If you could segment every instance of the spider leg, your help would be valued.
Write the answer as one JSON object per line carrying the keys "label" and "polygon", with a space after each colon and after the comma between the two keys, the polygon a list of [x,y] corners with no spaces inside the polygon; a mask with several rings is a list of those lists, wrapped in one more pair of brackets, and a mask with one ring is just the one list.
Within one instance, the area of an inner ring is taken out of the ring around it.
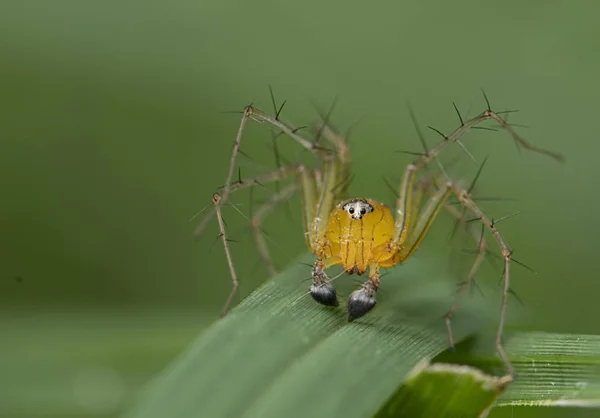
{"label": "spider leg", "polygon": [[287,200],[296,192],[300,185],[297,182],[288,184],[277,193],[270,197],[270,199],[257,210],[251,221],[256,244],[262,259],[266,266],[270,276],[274,276],[276,272],[272,259],[261,228],[265,217],[279,204]]}
{"label": "spider leg", "polygon": [[[324,156],[329,154],[329,151],[318,147],[309,140],[297,133],[298,129],[287,125],[278,119],[279,115],[271,116],[264,112],[250,105],[244,109],[237,135],[235,140],[225,185],[216,192],[221,196],[218,204],[223,205],[227,202],[230,193],[237,190],[256,185],[262,185],[271,182],[280,180],[294,174],[299,165],[287,166],[283,166],[274,171],[255,178],[243,181],[232,182],[237,156],[240,151],[240,147],[243,131],[249,118],[260,123],[267,123],[279,129],[286,134],[296,142],[303,148],[318,156]],[[210,222],[217,211],[213,210],[206,215],[196,228],[194,232],[194,236],[199,236]]]}
{"label": "spider leg", "polygon": [[452,206],[446,205],[446,208],[457,221],[464,223],[467,229],[477,244],[478,248],[477,256],[471,268],[465,281],[461,283],[459,290],[451,307],[446,315],[446,324],[448,332],[449,350],[454,351],[454,344],[451,323],[452,319],[462,297],[469,287],[471,283],[475,278],[476,274],[488,251],[488,243],[484,236],[484,228],[483,224],[480,232],[472,223],[466,223],[467,219],[465,218],[463,213]]}
{"label": "spider leg", "polygon": [[224,188],[222,193],[215,193],[212,200],[215,210],[208,213],[197,229],[197,231],[200,227],[204,228],[208,224],[208,220],[216,213],[220,234],[223,244],[232,280],[232,290],[226,301],[221,314],[223,317],[228,311],[233,297],[237,291],[239,283],[231,255],[225,229],[225,225],[222,214],[221,205],[227,202],[230,191],[233,174],[235,166],[235,162],[238,154],[243,131],[248,118],[251,112],[251,107],[249,106],[244,109],[243,114],[234,144],[228,172]]}
{"label": "spider leg", "polygon": [[239,279],[238,281],[230,250],[228,241],[225,230],[225,225],[222,214],[220,202],[222,196],[216,193],[213,196],[213,202],[218,223],[221,238],[223,243],[226,256],[232,279],[232,289],[228,297],[222,310],[221,316],[225,316],[229,309],[232,300],[239,286]]}
{"label": "spider leg", "polygon": [[[504,260],[504,271],[503,275],[504,283],[500,317],[496,335],[496,347],[508,371],[510,377],[514,377],[514,369],[504,349],[502,340],[508,296],[510,292],[510,264],[512,256],[512,251],[497,229],[494,222],[489,218],[485,214],[472,199],[468,191],[457,184],[453,183],[451,188],[453,193],[461,203],[469,211],[477,218],[492,235],[500,247],[502,256]],[[479,264],[483,258],[482,253],[482,244],[480,244],[480,255],[478,258]],[[476,264],[474,268],[479,266]]]}
{"label": "spider leg", "polygon": [[[317,181],[318,170],[314,170],[312,181],[320,196],[315,208],[310,210],[316,217],[309,220],[314,232],[309,235],[316,238],[324,236],[326,222],[319,221],[327,217],[339,192],[334,189],[339,186],[339,180],[349,169],[346,160],[339,162],[332,151],[321,147],[298,133],[299,128],[294,128],[279,120],[279,111],[273,117],[251,105],[245,107],[242,116],[234,144],[225,185],[213,195],[213,210],[208,213],[195,230],[195,236],[199,235],[209,223],[212,217],[216,215],[219,228],[219,234],[222,240],[232,280],[232,290],[222,310],[222,316],[226,315],[229,310],[232,300],[238,288],[239,284],[229,246],[222,213],[222,206],[227,203],[230,193],[245,188],[277,181],[287,178],[295,174],[299,174],[301,187],[304,187],[302,173],[306,171],[303,165],[281,167],[270,173],[251,179],[232,181],[237,157],[240,152],[240,145],[244,129],[248,119],[269,124],[288,136],[303,148],[324,161],[325,165],[334,168],[324,170],[327,178]],[[264,240],[256,232],[255,236],[261,255],[266,262],[269,269],[274,271]],[[284,199],[287,195],[292,193],[290,188],[285,194],[281,193],[272,198],[271,202]],[[261,218],[255,218],[252,226],[257,230],[262,222]],[[264,209],[264,215],[271,209],[273,205],[267,205]],[[330,139],[335,148],[340,145]]]}
{"label": "spider leg", "polygon": [[412,212],[413,211],[412,202],[414,187],[417,173],[422,169],[428,166],[450,143],[457,142],[467,131],[488,120],[493,120],[499,124],[501,128],[508,132],[517,145],[529,150],[548,156],[558,161],[563,161],[563,156],[553,152],[530,144],[522,138],[495,112],[489,108],[473,118],[466,121],[461,121],[461,126],[448,136],[442,134],[444,139],[434,148],[429,151],[422,154],[410,164],[405,169],[399,190],[396,208],[396,222],[395,231],[393,239],[395,243],[401,243],[405,241],[407,233],[408,226],[411,222]]}
{"label": "spider leg", "polygon": [[329,126],[323,123],[318,125],[318,130],[322,136],[332,143],[335,147],[337,151],[337,157],[341,162],[346,170],[345,175],[349,176],[350,153],[350,149],[347,142],[347,138],[339,135]]}
{"label": "spider leg", "polygon": [[323,155],[329,153],[317,147],[309,140],[298,134],[297,130],[280,121],[277,114],[274,118],[250,105],[245,107],[242,116],[234,144],[225,185],[214,195],[212,200],[214,208],[205,217],[196,229],[195,235],[199,235],[204,229],[215,214],[218,222],[220,236],[222,240],[232,280],[232,289],[222,310],[222,316],[227,314],[234,296],[237,291],[239,284],[229,245],[222,213],[222,206],[227,203],[230,193],[236,190],[253,185],[262,184],[266,182],[280,180],[289,176],[297,171],[297,167],[283,167],[264,176],[260,180],[232,182],[237,156],[240,152],[240,145],[244,129],[249,118],[259,122],[271,124],[286,134],[303,147],[316,155]]}
{"label": "spider leg", "polygon": [[[196,229],[196,235],[199,235],[205,228],[214,215],[216,215],[219,229],[219,235],[222,239],[224,250],[229,268],[232,282],[232,289],[222,309],[221,316],[225,316],[229,311],[233,298],[237,292],[239,286],[239,282],[230,249],[225,224],[222,213],[223,199],[226,190],[230,193],[249,187],[253,187],[258,185],[263,186],[269,183],[285,179],[293,175],[298,172],[299,167],[292,166],[288,167],[283,167],[270,173],[255,178],[245,179],[240,179],[234,183],[229,183],[221,188],[214,194],[212,199],[213,207],[212,211],[207,214]],[[260,232],[260,223],[257,218],[257,223],[252,222],[252,226],[257,225]],[[292,191],[286,191],[286,195],[291,195]],[[273,195],[270,200],[275,199],[278,195]],[[270,263],[270,261],[267,248],[266,254]],[[261,255],[264,260],[264,253],[261,251]],[[267,206],[264,211],[270,210]],[[291,184],[297,185],[295,182]],[[260,239],[264,238],[260,235]],[[259,243],[259,251],[261,248]]]}
{"label": "spider leg", "polygon": [[[465,281],[462,282],[454,302],[446,315],[446,324],[448,332],[449,347],[450,351],[454,349],[454,342],[452,332],[451,323],[454,313],[457,308],[462,297],[469,287],[471,283],[475,278],[476,274],[488,251],[488,243],[483,233],[485,228],[483,224],[480,231],[471,221],[470,223],[465,215],[466,206],[462,211],[453,205],[447,204],[443,207],[459,223],[462,223],[477,244],[477,256],[471,268]],[[433,186],[439,183],[439,178],[432,176],[430,177],[425,177],[416,184],[417,191],[422,194],[426,193],[430,195],[434,195]]]}
{"label": "spider leg", "polygon": [[402,244],[399,253],[400,260],[405,260],[409,258],[418,247],[426,235],[437,216],[441,208],[445,206],[446,200],[450,196],[452,183],[447,181],[443,186],[433,193],[425,205],[415,217],[414,227],[407,232],[405,240]]}
{"label": "spider leg", "polygon": [[[500,318],[496,336],[496,348],[504,363],[510,377],[514,377],[514,369],[503,347],[502,339],[508,295],[510,291],[510,263],[512,255],[510,248],[497,229],[494,223],[476,204],[471,197],[469,191],[453,181],[445,181],[443,186],[434,192],[431,198],[420,213],[414,229],[407,234],[406,245],[400,249],[400,260],[410,257],[423,238],[450,193],[454,194],[461,204],[479,220],[485,228],[489,230],[499,246],[504,260],[504,284]],[[467,279],[463,284],[455,301],[446,317],[450,347],[454,347],[451,328],[451,319],[462,295],[474,278],[477,271],[487,252],[487,242],[483,239],[483,235],[479,233],[474,229],[469,229],[479,245],[479,253]],[[464,221],[464,215],[449,204],[444,206],[455,216],[459,216],[459,220]]]}
{"label": "spider leg", "polygon": [[[232,182],[229,185],[229,193],[231,193],[247,188],[258,186],[263,186],[266,184],[283,180],[296,174],[300,166],[283,166],[278,169],[268,173],[252,178],[239,179],[238,181]],[[216,213],[216,209],[214,206],[214,198],[213,200],[213,207],[211,211],[207,213],[200,223],[195,227],[194,236],[196,237],[200,236],[212,219]],[[225,185],[216,191],[215,194],[219,195],[221,199],[219,203],[222,207],[223,204],[222,197],[224,195]]]}
{"label": "spider leg", "polygon": [[415,182],[413,198],[411,203],[412,207],[411,212],[413,215],[408,226],[407,226],[409,230],[414,229],[418,216],[416,216],[420,211],[422,206],[423,200],[426,194],[431,192],[431,184],[427,181],[427,177],[425,179]]}
{"label": "spider leg", "polygon": [[244,112],[248,112],[248,116],[257,122],[270,124],[291,138],[304,148],[312,153],[317,155],[330,154],[330,150],[324,149],[315,144],[314,142],[297,133],[298,129],[287,125],[276,117],[271,116],[260,110],[251,106],[247,106]]}
{"label": "spider leg", "polygon": [[417,173],[429,165],[450,143],[457,142],[466,132],[487,120],[492,120],[498,123],[500,127],[508,133],[518,146],[548,156],[558,161],[563,161],[562,155],[531,145],[518,135],[509,124],[499,116],[500,112],[494,112],[487,103],[489,108],[468,121],[460,120],[461,124],[453,133],[448,136],[438,131],[443,137],[443,141],[434,148],[422,154],[406,167],[401,181],[396,208],[396,217],[394,233],[390,248],[400,252],[400,261],[410,257],[423,239],[441,207],[442,207],[450,192],[455,194],[460,203],[469,211],[473,213],[492,234],[500,246],[504,260],[504,288],[499,323],[496,338],[496,347],[505,365],[510,377],[514,377],[514,369],[503,347],[502,338],[508,294],[510,290],[510,270],[511,252],[509,247],[496,229],[494,224],[479,208],[471,198],[469,191],[461,187],[449,179],[438,189],[420,213],[417,220],[412,219],[417,215],[419,208],[413,202]]}

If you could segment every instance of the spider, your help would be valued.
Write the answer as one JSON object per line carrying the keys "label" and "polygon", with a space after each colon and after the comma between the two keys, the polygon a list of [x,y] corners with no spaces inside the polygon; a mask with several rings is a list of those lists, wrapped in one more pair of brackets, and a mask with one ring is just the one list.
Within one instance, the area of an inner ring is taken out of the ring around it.
{"label": "spider", "polygon": [[[270,272],[275,273],[260,226],[267,213],[300,189],[303,201],[304,235],[309,249],[316,257],[312,270],[312,284],[308,291],[316,302],[329,306],[339,306],[336,291],[328,279],[326,268],[340,264],[347,273],[362,275],[368,271],[368,280],[349,296],[347,304],[348,320],[352,321],[363,316],[376,306],[376,293],[380,285],[380,270],[402,263],[411,257],[424,239],[440,210],[445,207],[458,221],[468,226],[478,245],[478,256],[446,317],[450,349],[454,348],[451,320],[460,298],[473,279],[478,267],[488,250],[487,242],[483,236],[484,228],[489,231],[499,246],[504,263],[502,304],[496,339],[496,347],[511,377],[515,372],[502,346],[502,335],[508,295],[510,291],[510,269],[512,251],[496,227],[497,222],[487,216],[477,205],[470,194],[482,168],[482,164],[471,186],[466,188],[446,175],[433,175],[424,173],[424,169],[434,162],[440,153],[454,142],[463,147],[460,139],[466,132],[489,120],[495,121],[522,148],[545,155],[560,161],[561,155],[529,144],[500,116],[511,111],[496,112],[492,110],[488,99],[484,92],[487,108],[480,114],[465,121],[454,104],[461,125],[448,136],[436,130],[442,137],[442,141],[434,148],[417,155],[413,162],[406,166],[398,190],[398,198],[394,210],[372,198],[347,198],[347,191],[350,175],[350,151],[345,137],[338,136],[325,120],[317,128],[316,138],[309,139],[299,133],[299,129],[282,122],[279,118],[283,104],[278,110],[273,99],[275,115],[270,115],[251,105],[245,106],[234,145],[225,185],[212,196],[213,209],[198,226],[196,233],[200,233],[215,213],[233,284],[232,289],[223,309],[223,315],[227,314],[239,283],[231,255],[221,208],[228,200],[230,194],[241,189],[278,181],[295,176],[298,180],[281,189],[254,215],[252,220],[257,246]],[[236,159],[245,125],[249,119],[270,125],[314,155],[320,163],[318,167],[312,169],[303,164],[284,166],[257,178],[233,180]],[[482,224],[481,234],[466,217],[467,212]],[[462,212],[446,202],[452,194],[462,206]],[[330,148],[321,144],[323,138]]]}

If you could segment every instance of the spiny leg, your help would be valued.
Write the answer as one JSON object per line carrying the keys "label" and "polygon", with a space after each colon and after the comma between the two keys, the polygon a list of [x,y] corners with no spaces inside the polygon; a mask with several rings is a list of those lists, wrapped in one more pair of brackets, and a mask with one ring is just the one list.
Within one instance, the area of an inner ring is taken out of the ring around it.
{"label": "spiny leg", "polygon": [[[268,173],[252,178],[241,178],[234,182],[230,183],[229,188],[229,193],[231,193],[247,188],[258,186],[263,186],[267,184],[284,180],[296,174],[299,166],[283,166],[278,169]],[[200,236],[212,219],[216,212],[213,198],[213,209],[208,213],[205,216],[197,226],[194,232],[194,236]],[[223,206],[222,196],[224,195],[225,185],[216,191],[215,193],[221,197],[219,205]]]}
{"label": "spiny leg", "polygon": [[[315,145],[315,144],[298,133],[298,129],[290,126],[278,120],[280,109],[275,116],[271,116],[264,112],[250,105],[245,107],[242,113],[243,114],[235,141],[233,149],[225,185],[217,192],[221,197],[218,204],[222,205],[226,204],[230,193],[236,190],[255,185],[259,185],[278,180],[288,176],[289,170],[295,170],[296,166],[280,167],[271,173],[258,177],[251,181],[244,181],[232,182],[237,154],[240,153],[240,145],[243,132],[248,118],[256,121],[260,123],[267,123],[279,129],[291,138],[305,149],[317,156],[322,157],[331,153],[330,152]],[[194,233],[195,237],[201,234],[215,214],[215,210],[209,212],[196,228]]]}
{"label": "spiny leg", "polygon": [[[510,289],[509,285],[511,252],[508,246],[495,228],[494,224],[487,218],[470,197],[468,191],[460,188],[450,180],[435,193],[440,195],[438,202],[427,206],[430,210],[423,210],[419,220],[415,221],[411,217],[416,216],[413,212],[416,208],[412,201],[414,190],[414,185],[417,173],[437,157],[450,142],[458,142],[460,137],[470,129],[487,120],[493,120],[499,123],[500,127],[509,133],[517,145],[529,150],[546,155],[558,161],[563,161],[562,155],[531,145],[522,138],[499,116],[499,112],[492,111],[489,105],[489,101],[485,98],[489,108],[477,116],[467,121],[461,120],[461,125],[449,136],[440,133],[445,140],[431,151],[427,151],[407,166],[402,179],[398,195],[395,229],[391,247],[400,250],[406,258],[412,254],[426,233],[440,207],[439,202],[447,199],[447,192],[450,188],[458,199],[467,209],[475,214],[492,234],[501,247],[503,257],[505,261],[504,270],[504,289],[498,330],[496,336],[496,347],[511,377],[514,376],[514,369],[504,350],[502,343],[502,334],[504,325],[507,299]],[[413,230],[409,229],[409,225],[415,225]]]}
{"label": "spiny leg", "polygon": [[[413,214],[421,213],[419,216],[413,216],[408,230],[415,231],[408,235],[405,248],[400,254],[402,259],[410,257],[422,239],[433,222],[438,210],[442,207],[450,213],[458,222],[462,222],[474,239],[478,244],[478,255],[470,271],[466,280],[462,283],[454,303],[450,309],[446,316],[446,321],[450,349],[454,348],[451,326],[451,320],[455,310],[462,296],[474,279],[476,273],[488,250],[488,244],[483,234],[483,228],[480,233],[471,222],[467,222],[464,211],[460,211],[454,206],[446,203],[447,193],[452,189],[449,185],[436,191],[436,185],[443,184],[445,180],[441,180],[439,176],[432,175],[422,177],[414,184]],[[425,206],[421,211],[421,202],[424,195],[429,195],[430,199]],[[412,239],[410,235],[415,235]]]}
{"label": "spiny leg", "polygon": [[220,232],[230,272],[232,280],[232,289],[226,301],[221,313],[221,316],[225,316],[227,313],[232,300],[238,288],[239,284],[229,246],[229,242],[226,235],[225,229],[225,225],[222,214],[220,202],[221,196],[215,193],[213,196],[213,202]]}
{"label": "spiny leg", "polygon": [[[451,324],[452,319],[462,297],[469,287],[475,278],[476,274],[488,251],[488,242],[484,235],[485,226],[483,224],[480,232],[471,221],[471,219],[467,219],[466,214],[467,207],[463,206],[462,212],[452,205],[446,203],[445,208],[452,216],[456,221],[454,231],[459,224],[464,225],[469,233],[477,244],[477,256],[471,268],[465,281],[461,283],[459,290],[452,305],[446,315],[446,323],[448,334],[449,350],[454,351],[454,343]],[[480,167],[475,178],[466,192],[470,194],[479,176],[487,158],[485,159]],[[435,184],[437,180],[434,178],[430,183]]]}
{"label": "spiny leg", "polygon": [[[468,190],[464,189],[456,183],[451,181],[446,181],[444,187],[442,187],[435,193],[434,197],[450,190],[467,210],[474,214],[479,221],[491,232],[498,244],[505,262],[504,267],[504,286],[500,317],[496,338],[496,347],[505,365],[510,376],[514,376],[514,369],[503,347],[502,339],[508,295],[510,291],[510,264],[512,253],[508,245],[498,231],[493,221],[488,218],[472,199]],[[460,297],[473,279],[476,272],[487,251],[487,245],[480,236],[474,235],[478,239],[480,252],[466,282],[464,283],[455,303],[447,315],[446,321],[449,333],[450,348],[453,344],[450,322],[452,316]],[[430,216],[428,219],[427,205],[418,219],[427,219],[422,222],[427,225],[424,229],[419,227],[420,221],[417,222],[417,227],[408,235],[407,242],[418,242],[411,236],[416,233],[420,238],[422,235],[422,230],[426,230],[433,220]],[[457,211],[456,215],[463,217],[462,214]],[[408,257],[415,250],[409,250]],[[436,201],[433,197],[429,202]],[[438,200],[435,204],[440,204]]]}
{"label": "spiny leg", "polygon": [[324,123],[318,124],[318,132],[335,146],[338,159],[348,168],[350,163],[350,149],[347,142],[347,138],[343,137],[338,134],[328,125]]}
{"label": "spiny leg", "polygon": [[468,191],[456,184],[452,184],[452,190],[454,194],[464,207],[474,214],[479,221],[488,229],[500,247],[502,256],[504,260],[504,271],[503,275],[504,283],[499,324],[497,329],[496,338],[496,347],[507,369],[510,376],[514,377],[514,369],[504,349],[502,340],[505,318],[508,296],[510,292],[510,264],[512,256],[512,251],[497,229],[494,222],[489,218],[485,214],[476,204],[472,199]]}
{"label": "spiny leg", "polygon": [[238,181],[233,183],[228,183],[229,187],[224,186],[212,195],[213,210],[207,214],[196,230],[200,234],[207,225],[209,220],[216,214],[219,228],[219,235],[222,240],[226,257],[230,272],[232,281],[232,288],[222,310],[221,316],[225,316],[228,312],[239,285],[239,281],[235,269],[224,222],[222,213],[223,201],[223,197],[226,189],[231,193],[242,189],[259,185],[263,186],[268,183],[286,179],[297,172],[298,167],[282,167],[280,169],[255,178],[243,179],[238,179]]}
{"label": "spiny leg", "polygon": [[[440,208],[444,205],[450,191],[454,194],[464,207],[473,214],[492,234],[500,247],[505,262],[504,267],[504,288],[498,330],[496,336],[496,347],[506,367],[510,377],[514,377],[514,369],[503,347],[502,338],[508,295],[510,291],[510,263],[512,252],[496,228],[494,223],[482,212],[472,199],[468,191],[452,181],[446,181],[444,185],[437,190],[421,212],[415,227],[407,236],[406,242],[408,245],[400,250],[400,259],[404,260],[412,255],[433,222]],[[450,347],[454,346],[450,325],[450,321],[460,297],[473,279],[476,272],[487,251],[487,246],[479,237],[480,252],[476,261],[453,306],[447,316],[446,323],[448,328]],[[457,216],[463,216],[457,210]]]}
{"label": "spiny leg", "polygon": [[[212,203],[215,209],[207,214],[196,230],[196,236],[204,229],[212,217],[216,214],[220,233],[224,248],[232,280],[232,289],[227,299],[222,311],[222,316],[227,314],[234,296],[238,289],[239,283],[233,262],[228,240],[225,229],[225,225],[222,214],[222,206],[227,203],[230,193],[236,188],[234,184],[238,185],[237,190],[258,183],[256,181],[252,182],[247,182],[247,186],[241,180],[236,183],[232,183],[233,175],[237,156],[240,151],[240,145],[243,132],[248,118],[251,118],[259,122],[268,123],[278,128],[302,146],[316,155],[328,154],[327,152],[317,147],[310,141],[304,138],[296,132],[296,129],[292,128],[278,120],[279,113],[274,118],[250,105],[244,108],[243,114],[234,144],[227,176],[225,184],[221,190],[213,195]],[[290,167],[282,167],[282,168],[266,175],[270,181],[275,181],[288,176],[291,169]]]}
{"label": "spiny leg", "polygon": [[221,210],[221,206],[227,201],[230,191],[235,164],[240,145],[243,130],[250,113],[248,107],[244,110],[234,145],[229,168],[224,188],[222,194],[214,193],[213,198],[214,212],[210,212],[204,219],[211,217],[213,213],[216,213],[220,234],[223,244],[232,280],[232,289],[226,301],[222,311],[221,316],[226,315],[232,300],[238,288],[239,283],[233,262],[226,234],[224,221]]}
{"label": "spiny leg", "polygon": [[314,142],[304,137],[298,133],[299,128],[294,128],[284,123],[278,119],[278,115],[273,117],[262,111],[249,105],[246,109],[249,109],[249,117],[258,122],[270,124],[295,141],[305,149],[316,155],[321,156],[326,155],[331,153],[331,150],[325,149],[319,146]]}
{"label": "spiny leg", "polygon": [[[454,302],[446,315],[446,324],[448,333],[449,349],[454,351],[454,344],[451,323],[454,313],[458,306],[461,298],[475,278],[475,276],[488,251],[488,243],[484,235],[484,224],[480,232],[474,225],[465,215],[467,207],[463,206],[464,210],[460,211],[453,205],[449,204],[445,204],[444,209],[451,214],[458,224],[462,223],[477,244],[477,256],[471,268],[465,281],[462,282]],[[434,186],[440,183],[439,177],[433,176],[425,176],[418,181],[415,185],[417,196],[421,196],[425,193],[431,196],[435,195]],[[474,181],[466,192],[469,194],[473,188]],[[481,168],[477,174],[476,181],[481,171]]]}
{"label": "spiny leg", "polygon": [[488,243],[484,236],[484,224],[480,232],[471,222],[465,223],[468,221],[461,212],[452,206],[446,205],[446,208],[457,221],[465,224],[468,231],[477,244],[477,256],[471,268],[465,281],[461,283],[459,290],[451,307],[446,315],[446,323],[448,334],[449,348],[452,352],[454,349],[454,343],[451,324],[452,319],[462,297],[469,287],[472,282],[475,278],[476,274],[488,251]]}
{"label": "spiny leg", "polygon": [[266,266],[271,277],[275,275],[276,271],[265,240],[261,226],[266,216],[279,204],[290,198],[299,188],[299,184],[295,182],[289,184],[283,188],[277,193],[270,197],[268,201],[259,208],[252,218],[252,226],[256,244],[262,259]]}
{"label": "spiny leg", "polygon": [[412,200],[413,186],[418,172],[429,165],[446,148],[448,144],[459,141],[462,136],[471,129],[488,120],[493,120],[500,124],[500,127],[509,133],[517,145],[529,150],[546,155],[558,161],[563,161],[563,156],[548,150],[531,145],[517,134],[498,114],[502,112],[495,112],[489,108],[473,118],[466,121],[461,121],[461,125],[449,136],[439,133],[443,136],[444,140],[431,150],[422,154],[410,164],[406,168],[401,182],[398,195],[396,215],[396,225],[394,239],[395,243],[401,243],[405,241],[408,232],[407,228],[411,221],[412,211]]}

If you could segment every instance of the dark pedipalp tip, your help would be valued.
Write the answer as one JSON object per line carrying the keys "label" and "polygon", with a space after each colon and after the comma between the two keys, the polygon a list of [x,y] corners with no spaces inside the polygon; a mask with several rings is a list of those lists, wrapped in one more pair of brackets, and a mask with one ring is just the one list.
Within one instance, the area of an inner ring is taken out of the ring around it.
{"label": "dark pedipalp tip", "polygon": [[352,293],[348,301],[348,321],[351,322],[356,319],[361,317],[371,310],[376,304],[376,299],[367,289],[363,288]]}
{"label": "dark pedipalp tip", "polygon": [[447,351],[450,352],[455,352],[455,346],[451,345],[453,346],[448,346]]}
{"label": "dark pedipalp tip", "polygon": [[314,300],[323,305],[337,307],[339,304],[337,297],[335,288],[331,284],[327,283],[324,283],[319,285],[313,284],[310,288],[310,293]]}

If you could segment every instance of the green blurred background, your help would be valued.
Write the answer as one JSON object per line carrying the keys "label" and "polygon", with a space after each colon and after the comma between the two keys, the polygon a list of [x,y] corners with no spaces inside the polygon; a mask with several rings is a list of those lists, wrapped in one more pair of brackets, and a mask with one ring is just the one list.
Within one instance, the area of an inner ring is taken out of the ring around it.
{"label": "green blurred background", "polygon": [[[483,205],[496,218],[521,209],[525,213],[501,225],[518,258],[540,272],[536,276],[514,267],[514,288],[525,305],[525,313],[512,327],[573,333],[599,333],[596,214],[600,211],[596,180],[600,174],[596,120],[600,93],[598,2],[522,1],[341,2],[219,1],[19,1],[0,4],[0,234],[0,417],[115,417],[145,382],[169,363],[202,328],[215,320],[231,286],[220,244],[213,246],[217,232],[215,223],[194,243],[191,216],[209,202],[213,190],[223,183],[239,117],[221,111],[238,110],[251,101],[270,112],[269,84],[278,101],[288,100],[282,117],[298,126],[318,120],[312,101],[325,108],[338,96],[333,122],[343,130],[360,118],[351,135],[355,177],[350,192],[393,202],[382,176],[397,180],[409,157],[391,151],[420,149],[406,106],[409,100],[422,123],[450,132],[457,122],[451,101],[471,116],[484,108],[480,87],[485,89],[495,108],[519,108],[511,120],[531,127],[519,130],[532,143],[565,153],[566,164],[517,150],[505,134],[480,131],[464,140],[478,159],[492,155],[478,185],[483,195],[517,198]],[[229,207],[225,214],[234,240],[234,255],[242,283],[238,301],[266,278],[244,219]],[[276,244],[271,247],[279,269],[306,250],[302,234],[299,199],[291,201],[291,223],[285,210],[278,210],[264,227]],[[243,175],[255,175],[274,167],[269,128],[251,123],[241,149],[252,158],[240,157]],[[450,269],[449,223],[440,222],[416,256]],[[523,409],[496,411],[490,416],[541,417],[597,416],[594,411]],[[486,266],[486,281],[495,283],[502,272]],[[248,193],[231,197],[247,213]],[[296,147],[283,144],[288,159],[295,158]],[[467,161],[462,172],[471,177],[476,167]],[[427,132],[430,144],[439,139]]]}

